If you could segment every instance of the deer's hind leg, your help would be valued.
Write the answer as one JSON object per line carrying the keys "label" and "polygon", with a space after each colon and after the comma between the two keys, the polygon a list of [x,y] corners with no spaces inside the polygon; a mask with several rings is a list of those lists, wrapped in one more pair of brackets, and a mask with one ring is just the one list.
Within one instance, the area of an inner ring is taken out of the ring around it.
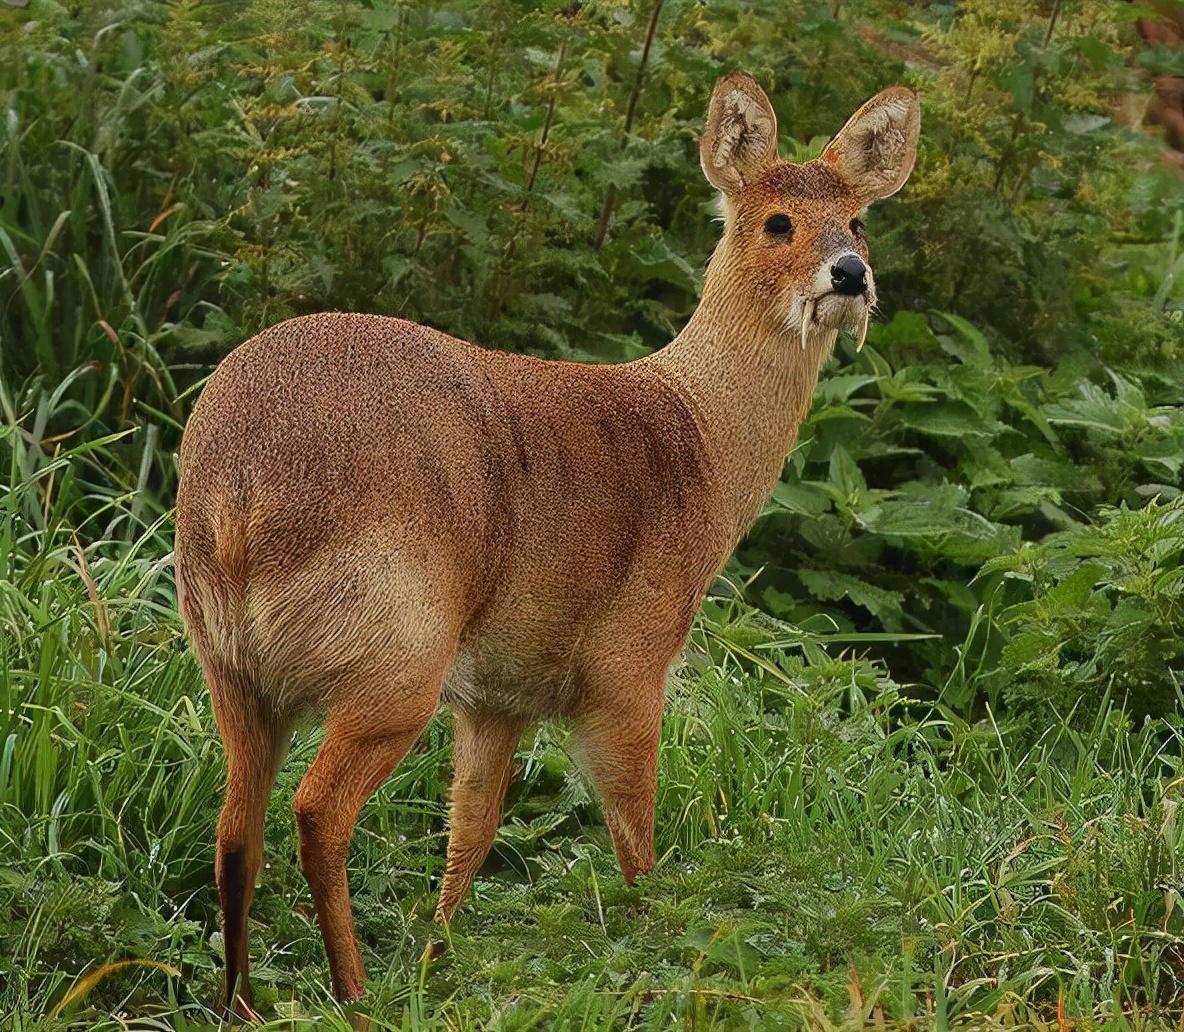
{"label": "deer's hind leg", "polygon": [[443,666],[417,680],[389,672],[385,682],[366,683],[362,690],[329,705],[326,737],[297,790],[294,805],[299,833],[302,866],[311,891],[329,963],[335,996],[344,1003],[359,1000],[364,990],[364,972],[352,917],[346,863],[355,822],[364,803],[396,767],[434,713],[443,673]]}
{"label": "deer's hind leg", "polygon": [[511,776],[513,756],[527,722],[518,716],[471,713],[457,708],[454,720],[454,769],[451,790],[450,826],[446,868],[440,891],[436,914],[438,920],[451,920],[467,895],[477,871],[489,853],[499,824],[505,795]]}
{"label": "deer's hind leg", "polygon": [[215,876],[222,918],[225,959],[225,1005],[229,1014],[237,1011],[252,1017],[253,997],[248,974],[249,966],[247,920],[254,894],[255,881],[263,856],[264,820],[271,788],[288,744],[289,725],[268,711],[248,682],[240,676],[222,674],[205,663],[205,674],[226,756],[227,780],[223,805],[216,825]]}

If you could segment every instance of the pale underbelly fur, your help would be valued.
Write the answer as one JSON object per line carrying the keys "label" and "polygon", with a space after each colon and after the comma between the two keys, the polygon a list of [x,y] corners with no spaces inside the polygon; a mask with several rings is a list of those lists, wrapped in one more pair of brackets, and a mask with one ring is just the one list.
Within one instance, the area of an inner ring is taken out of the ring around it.
{"label": "pale underbelly fur", "polygon": [[529,651],[507,648],[505,643],[474,637],[462,645],[443,679],[440,699],[443,704],[475,712],[488,712],[537,719],[569,715],[577,708],[580,685],[574,655],[560,656],[531,655]]}

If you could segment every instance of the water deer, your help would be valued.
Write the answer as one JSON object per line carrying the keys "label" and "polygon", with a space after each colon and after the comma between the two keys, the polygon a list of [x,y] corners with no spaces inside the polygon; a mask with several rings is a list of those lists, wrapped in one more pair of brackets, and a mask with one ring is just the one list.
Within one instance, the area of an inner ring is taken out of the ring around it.
{"label": "water deer", "polygon": [[351,916],[345,860],[358,811],[404,755],[442,703],[455,715],[449,839],[437,915],[448,921],[460,906],[494,839],[517,745],[525,729],[544,718],[569,718],[627,882],[653,867],[657,753],[666,673],[679,654],[704,593],[772,491],[839,331],[863,337],[876,294],[860,215],[869,203],[900,190],[915,163],[920,108],[913,90],[895,85],[864,103],[816,159],[799,164],[778,159],[774,108],[750,76],[721,77],[711,97],[700,147],[702,170],[721,195],[724,226],[695,313],[671,344],[640,360],[610,366],[553,361],[481,348],[419,324],[374,315],[325,313],[276,324],[233,351],[210,378],[184,432],[176,521],[176,560],[180,607],[209,688],[229,768],[217,830],[215,876],[223,916],[227,1006],[250,1008],[246,920],[261,859],[266,802],[294,722],[305,713],[323,714],[326,735],[294,798],[300,848],[338,999],[352,1002],[363,994],[364,974]]}

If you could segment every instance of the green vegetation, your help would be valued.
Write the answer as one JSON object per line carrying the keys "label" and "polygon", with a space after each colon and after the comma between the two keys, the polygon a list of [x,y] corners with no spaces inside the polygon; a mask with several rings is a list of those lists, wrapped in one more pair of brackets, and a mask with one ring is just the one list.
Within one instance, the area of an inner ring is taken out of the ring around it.
{"label": "green vegetation", "polygon": [[[37,1],[0,9],[0,470],[0,1029],[213,1029],[221,965],[211,847],[224,767],[203,687],[175,614],[169,515],[183,418],[214,362],[234,344],[281,317],[333,307],[405,315],[488,345],[598,362],[635,357],[671,338],[691,310],[717,230],[696,154],[696,133],[714,76],[738,66],[756,75],[776,103],[786,156],[811,157],[865,96],[896,80],[923,90],[922,156],[907,188],[867,217],[883,311],[862,354],[841,341],[775,497],[704,606],[670,698],[662,748],[657,872],[628,890],[559,726],[524,740],[500,840],[442,959],[420,961],[442,862],[450,728],[443,715],[362,814],[350,872],[378,1025],[398,1029],[1179,1028],[1184,1015],[1184,192],[1153,135],[1118,122],[1150,89],[1143,70],[1180,72],[1180,54],[1141,46],[1133,21],[1149,11],[1101,0],[590,2],[586,3],[140,0],[122,4]],[[298,733],[268,815],[268,856],[251,924],[256,989],[276,1028],[347,1027],[326,991],[327,968],[296,854],[290,796],[319,739],[313,728]]]}

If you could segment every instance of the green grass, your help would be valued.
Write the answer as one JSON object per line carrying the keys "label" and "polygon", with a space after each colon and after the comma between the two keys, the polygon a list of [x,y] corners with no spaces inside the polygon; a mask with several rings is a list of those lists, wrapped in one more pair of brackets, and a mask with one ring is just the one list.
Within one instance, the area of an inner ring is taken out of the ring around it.
{"label": "green grass", "polygon": [[[441,960],[421,964],[444,848],[449,726],[443,716],[362,813],[350,862],[359,930],[371,978],[370,1008],[380,1027],[444,1029],[919,1027],[1035,1026],[1062,1014],[1105,1028],[1169,1027],[1179,1020],[1184,957],[1181,714],[1133,729],[1108,709],[1085,731],[1058,721],[1040,731],[964,721],[893,682],[882,664],[716,598],[699,618],[686,667],[671,686],[661,754],[658,870],[630,890],[621,879],[595,805],[564,749],[565,729],[547,726],[524,740],[500,839]],[[5,1029],[111,1028],[212,1029],[220,975],[212,839],[224,768],[205,693],[175,616],[166,525],[146,526],[127,542],[131,503],[112,499],[103,507],[113,533],[86,547],[86,565],[54,508],[31,533],[19,514],[44,496],[47,473],[12,491],[0,539],[8,574],[0,588],[0,846],[2,1011]],[[320,735],[313,727],[297,734],[268,813],[267,860],[250,928],[259,1005],[282,1028],[345,1027],[327,991],[327,967],[298,861],[290,799]],[[128,959],[161,962],[171,970],[127,965],[54,1012],[86,973]],[[95,452],[68,455],[73,473],[83,478]]]}

